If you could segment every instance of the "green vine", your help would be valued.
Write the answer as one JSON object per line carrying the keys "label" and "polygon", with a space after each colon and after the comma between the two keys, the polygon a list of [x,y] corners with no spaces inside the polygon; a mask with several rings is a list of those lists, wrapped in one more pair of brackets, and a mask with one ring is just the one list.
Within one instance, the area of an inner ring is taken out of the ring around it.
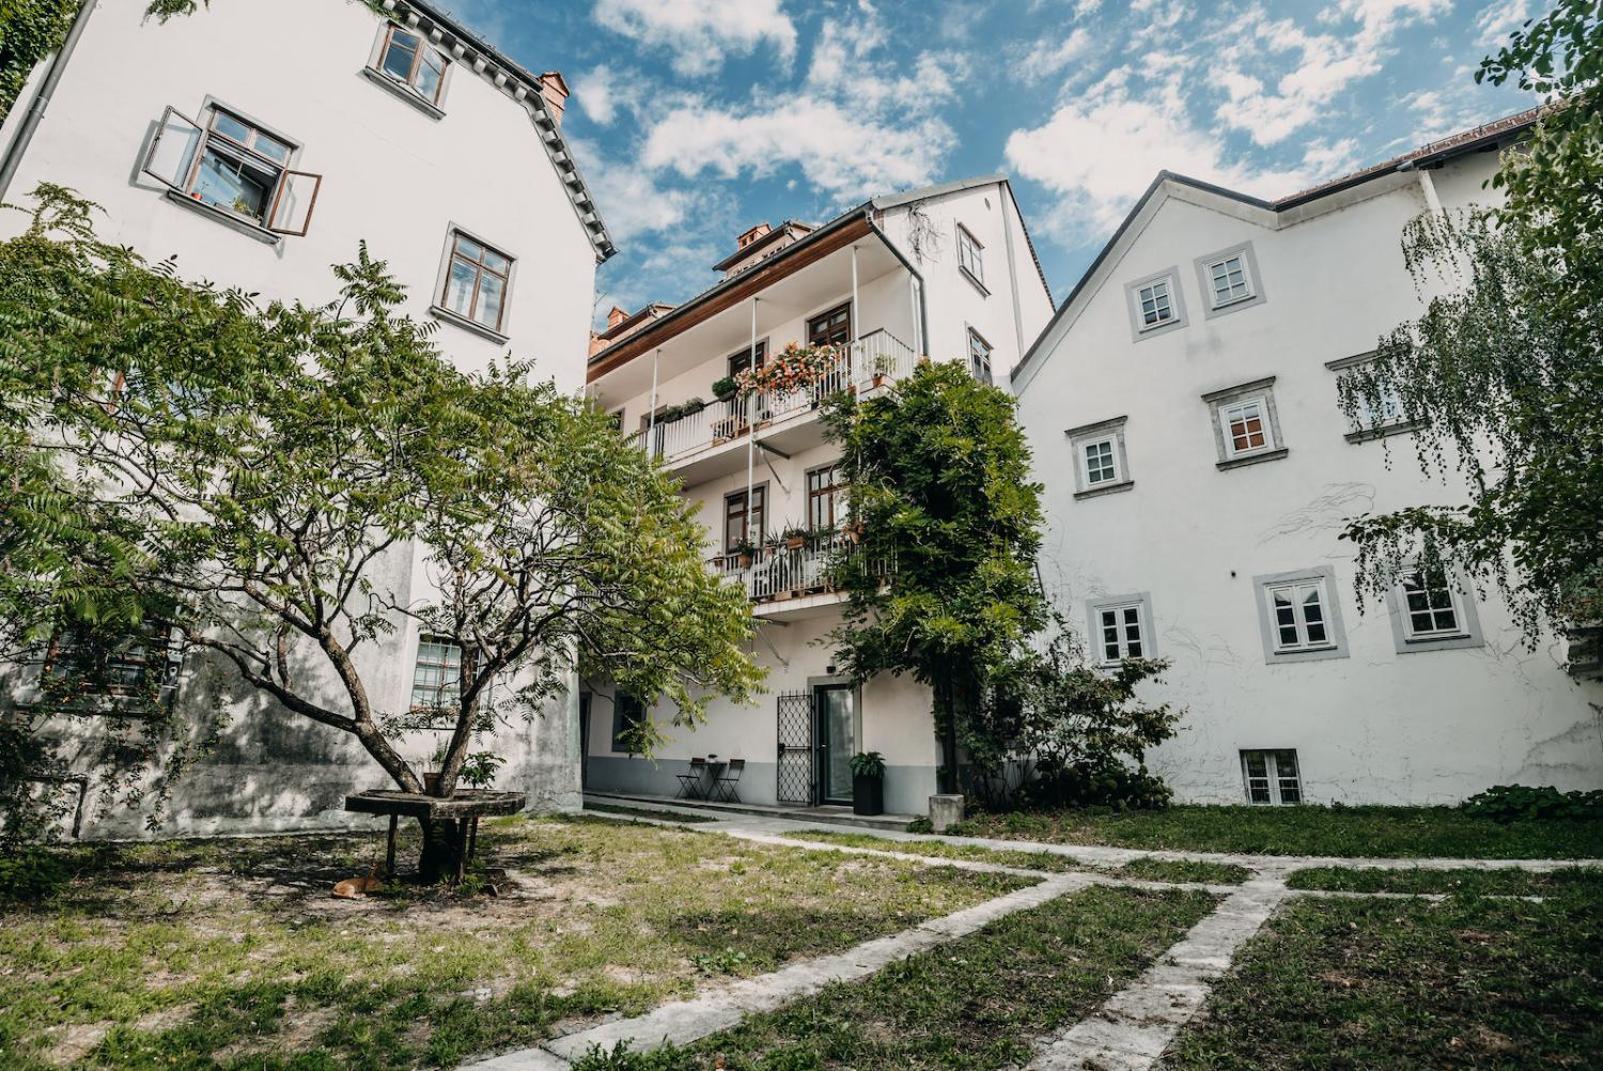
{"label": "green vine", "polygon": [[0,0],[0,121],[9,114],[29,74],[36,64],[55,50],[64,37],[78,9],[78,0]]}

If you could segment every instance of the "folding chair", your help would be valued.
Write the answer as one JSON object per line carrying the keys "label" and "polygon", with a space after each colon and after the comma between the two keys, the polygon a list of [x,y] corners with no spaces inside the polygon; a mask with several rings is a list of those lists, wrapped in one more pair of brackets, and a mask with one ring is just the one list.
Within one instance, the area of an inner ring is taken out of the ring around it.
{"label": "folding chair", "polygon": [[728,763],[724,774],[718,778],[713,787],[714,791],[713,799],[724,802],[739,803],[738,794],[736,790],[745,765],[745,759],[731,759]]}
{"label": "folding chair", "polygon": [[675,798],[702,799],[702,791],[706,773],[707,761],[704,757],[692,757],[689,763],[689,772],[676,775],[680,786]]}

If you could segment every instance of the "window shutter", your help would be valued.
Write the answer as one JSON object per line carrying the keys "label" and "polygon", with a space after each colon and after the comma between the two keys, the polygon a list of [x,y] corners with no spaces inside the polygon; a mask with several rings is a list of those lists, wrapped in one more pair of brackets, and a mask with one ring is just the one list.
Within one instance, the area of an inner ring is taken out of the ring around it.
{"label": "window shutter", "polygon": [[322,176],[304,172],[289,170],[283,173],[268,222],[268,229],[277,233],[292,236],[305,236],[308,232],[313,212],[320,190]]}
{"label": "window shutter", "polygon": [[203,140],[203,132],[200,125],[184,116],[169,106],[165,111],[147,152],[141,171],[175,190],[182,191],[187,184],[198,152]]}

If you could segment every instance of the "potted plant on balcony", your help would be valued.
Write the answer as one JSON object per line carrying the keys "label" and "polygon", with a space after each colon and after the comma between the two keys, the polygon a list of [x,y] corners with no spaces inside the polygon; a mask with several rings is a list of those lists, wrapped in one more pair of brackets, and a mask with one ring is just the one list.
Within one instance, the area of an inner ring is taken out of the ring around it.
{"label": "potted plant on balcony", "polygon": [[790,523],[783,529],[783,538],[788,551],[799,551],[805,548],[809,538],[809,533],[806,528],[798,524]]}
{"label": "potted plant on balcony", "polygon": [[856,754],[849,760],[853,776],[853,810],[856,815],[871,816],[884,814],[884,781],[885,763],[881,754],[877,751]]}
{"label": "potted plant on balcony", "polygon": [[699,397],[694,397],[685,401],[680,407],[680,418],[692,416],[701,412],[706,408],[707,404],[704,400]]}
{"label": "potted plant on balcony", "polygon": [[727,402],[735,396],[739,388],[736,379],[732,376],[726,376],[715,381],[711,387],[712,392],[717,400],[721,402]]}
{"label": "potted plant on balcony", "polygon": [[747,569],[752,566],[756,551],[756,546],[748,539],[742,539],[733,546],[732,551],[741,569]]}

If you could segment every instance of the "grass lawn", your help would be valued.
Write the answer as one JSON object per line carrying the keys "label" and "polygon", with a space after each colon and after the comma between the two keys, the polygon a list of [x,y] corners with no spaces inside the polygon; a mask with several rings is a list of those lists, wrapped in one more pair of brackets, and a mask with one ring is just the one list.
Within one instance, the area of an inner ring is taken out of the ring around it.
{"label": "grass lawn", "polygon": [[1603,1060],[1603,898],[1594,886],[1574,886],[1545,903],[1465,897],[1439,901],[1301,899],[1287,906],[1244,951],[1236,966],[1216,988],[1203,1017],[1180,1034],[1162,1067],[1171,1071],[1364,1069],[1374,1071],[1456,1068],[1597,1068]]}
{"label": "grass lawn", "polygon": [[1277,807],[1180,805],[1165,810],[1116,814],[1082,810],[977,815],[948,832],[962,835],[1136,848],[1288,855],[1489,858],[1603,858],[1603,820],[1538,820],[1501,824],[1444,807]]}
{"label": "grass lawn", "polygon": [[[971,860],[1024,869],[1051,872],[1091,871],[1105,869],[1058,853],[991,849],[985,847],[927,839],[896,841],[863,833],[827,831],[809,831],[785,834],[791,839],[835,843],[849,846],[907,853],[936,858]],[[1251,870],[1231,864],[1142,858],[1106,872],[1117,876],[1159,881],[1217,884],[1240,884],[1251,876]]]}
{"label": "grass lawn", "polygon": [[737,1028],[688,1047],[640,1055],[594,1055],[575,1064],[574,1071],[702,1071],[713,1066],[768,1071],[800,1071],[829,1068],[856,1071],[982,1071],[1021,1066],[1029,1060],[1031,1040],[1076,1021],[1125,984],[1215,906],[1206,893],[1177,891],[1152,892],[1112,887],[1095,887],[1001,919],[966,937],[895,964],[866,980],[836,984],[778,1011],[755,1016]]}
{"label": "grass lawn", "polygon": [[1595,897],[1603,897],[1603,869],[1571,868],[1542,873],[1513,870],[1482,870],[1466,869],[1428,870],[1415,868],[1396,870],[1326,867],[1297,870],[1287,877],[1287,885],[1294,889],[1423,894],[1544,896],[1570,891],[1588,892]]}
{"label": "grass lawn", "polygon": [[72,853],[78,876],[54,898],[34,907],[0,906],[0,1067],[13,1071],[47,1068],[215,1068],[267,1071],[450,1066],[478,1052],[533,1043],[556,1024],[618,1012],[629,1014],[735,976],[770,971],[791,958],[835,951],[1026,885],[1028,881],[904,862],[743,844],[722,836],[593,818],[497,821],[484,826],[487,863],[508,870],[497,898],[422,891],[343,902],[328,896],[334,880],[364,872],[382,850],[380,835],[167,842]]}

